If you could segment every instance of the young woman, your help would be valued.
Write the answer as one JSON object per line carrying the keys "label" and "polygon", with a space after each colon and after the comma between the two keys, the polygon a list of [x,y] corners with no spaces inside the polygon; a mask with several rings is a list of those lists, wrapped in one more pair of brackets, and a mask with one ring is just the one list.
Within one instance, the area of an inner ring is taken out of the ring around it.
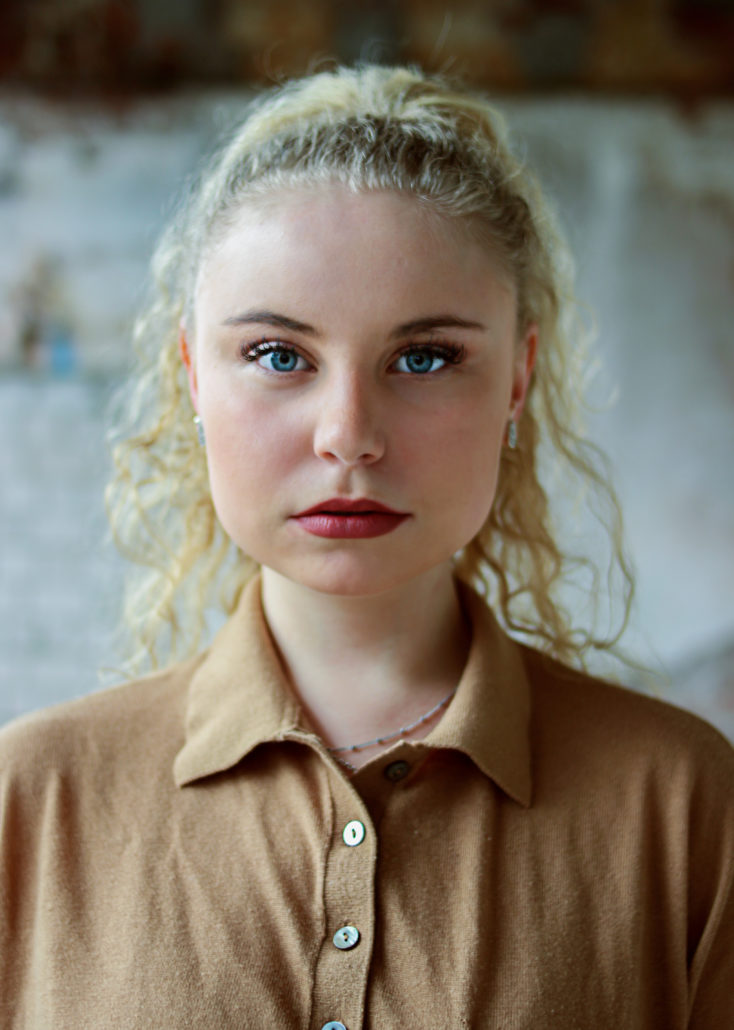
{"label": "young woman", "polygon": [[[134,425],[117,451],[110,513],[122,547],[153,572],[129,598],[128,615],[140,653],[156,660],[160,642],[185,659],[133,682],[19,721],[0,734],[3,816],[0,952],[3,1027],[149,1027],[438,1028],[720,1028],[734,1022],[734,752],[714,729],[682,711],[592,678],[580,669],[586,650],[612,646],[569,622],[558,594],[581,561],[556,543],[539,474],[555,458],[606,498],[613,554],[625,576],[612,493],[572,420],[580,339],[571,319],[566,255],[540,192],[508,148],[497,116],[482,98],[414,70],[367,66],[318,74],[265,93],[201,178],[161,242],[154,263],[157,291],[136,332],[144,365],[130,405]],[[217,597],[230,617],[208,650],[196,656],[197,636]]]}

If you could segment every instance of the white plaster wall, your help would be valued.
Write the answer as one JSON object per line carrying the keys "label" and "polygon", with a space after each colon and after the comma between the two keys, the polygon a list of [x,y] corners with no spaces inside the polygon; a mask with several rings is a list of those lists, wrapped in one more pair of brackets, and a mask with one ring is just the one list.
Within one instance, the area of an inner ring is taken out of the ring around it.
{"label": "white plaster wall", "polygon": [[[618,404],[595,417],[591,430],[614,460],[640,586],[629,644],[644,661],[660,660],[672,679],[667,695],[703,712],[734,737],[734,678],[731,649],[734,638],[734,341],[734,104],[707,105],[687,121],[665,102],[624,103],[557,99],[512,101],[501,106],[557,201],[579,260],[579,293],[597,312],[604,369],[595,396],[618,386]],[[129,325],[144,280],[147,257],[169,201],[171,184],[187,173],[242,102],[237,97],[200,94],[142,104],[115,116],[87,108],[57,109],[34,101],[0,98],[0,457],[3,481],[0,503],[0,718],[93,688],[95,666],[104,662],[120,577],[120,564],[102,547],[103,399],[124,365]],[[60,319],[69,324],[76,365],[65,379],[44,368],[44,349],[34,374],[14,368],[23,313],[21,299],[43,255],[58,259],[57,283],[43,295],[45,333]]]}
{"label": "white plaster wall", "polygon": [[600,326],[599,347],[604,364],[603,382],[619,390],[616,404],[592,422],[592,432],[613,458],[626,516],[629,542],[639,573],[639,602],[634,636],[639,654],[657,651],[671,666],[684,665],[690,655],[724,652],[734,636],[734,305],[734,107],[716,104],[699,112],[695,121],[683,121],[671,106],[656,102],[638,105],[552,102],[518,105],[515,121],[544,168],[558,200],[578,257],[579,293],[593,305]]}

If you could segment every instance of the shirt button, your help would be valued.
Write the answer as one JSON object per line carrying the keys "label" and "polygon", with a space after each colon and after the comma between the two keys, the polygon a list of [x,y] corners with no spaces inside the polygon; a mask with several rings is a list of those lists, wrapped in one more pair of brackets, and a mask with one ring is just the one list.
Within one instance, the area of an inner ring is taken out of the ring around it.
{"label": "shirt button", "polygon": [[352,820],[344,828],[342,836],[345,844],[351,847],[359,845],[364,839],[366,830],[363,823],[358,820]]}
{"label": "shirt button", "polygon": [[353,926],[346,925],[339,929],[334,935],[333,942],[336,947],[341,950],[348,950],[354,947],[358,942],[360,938],[359,931]]}
{"label": "shirt button", "polygon": [[325,1023],[321,1029],[322,1030],[347,1030],[346,1026],[342,1023],[338,1021],[330,1021]]}
{"label": "shirt button", "polygon": [[410,771],[410,765],[406,761],[398,760],[387,765],[384,770],[385,777],[392,782],[397,782],[403,779]]}

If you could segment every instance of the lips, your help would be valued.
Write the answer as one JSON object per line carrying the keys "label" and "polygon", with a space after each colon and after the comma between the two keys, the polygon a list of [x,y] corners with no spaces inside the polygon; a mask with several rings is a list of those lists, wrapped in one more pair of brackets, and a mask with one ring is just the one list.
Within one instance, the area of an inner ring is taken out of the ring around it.
{"label": "lips", "polygon": [[312,507],[299,513],[294,517],[299,518],[320,514],[330,514],[345,515],[361,513],[379,513],[395,515],[405,515],[406,513],[396,511],[381,503],[368,498],[363,498],[352,500],[344,498],[333,498],[320,502]]}
{"label": "lips", "polygon": [[293,522],[310,535],[326,539],[341,540],[367,539],[382,536],[392,532],[411,516],[407,513],[398,512],[381,503],[368,498],[353,499],[333,498],[321,502],[293,517]]}

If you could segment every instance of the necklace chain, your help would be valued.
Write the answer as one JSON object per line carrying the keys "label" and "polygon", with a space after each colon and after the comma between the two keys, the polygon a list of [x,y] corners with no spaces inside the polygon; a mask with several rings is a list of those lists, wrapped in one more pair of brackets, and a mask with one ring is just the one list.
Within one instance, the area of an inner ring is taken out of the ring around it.
{"label": "necklace chain", "polygon": [[[447,696],[423,715],[413,722],[400,728],[396,731],[362,743],[341,746],[327,747],[328,752],[335,755],[340,752],[355,752],[376,745],[387,743],[407,734],[430,719],[436,713],[450,702],[456,692],[456,686]],[[336,759],[352,768],[346,760],[338,758]]]}

